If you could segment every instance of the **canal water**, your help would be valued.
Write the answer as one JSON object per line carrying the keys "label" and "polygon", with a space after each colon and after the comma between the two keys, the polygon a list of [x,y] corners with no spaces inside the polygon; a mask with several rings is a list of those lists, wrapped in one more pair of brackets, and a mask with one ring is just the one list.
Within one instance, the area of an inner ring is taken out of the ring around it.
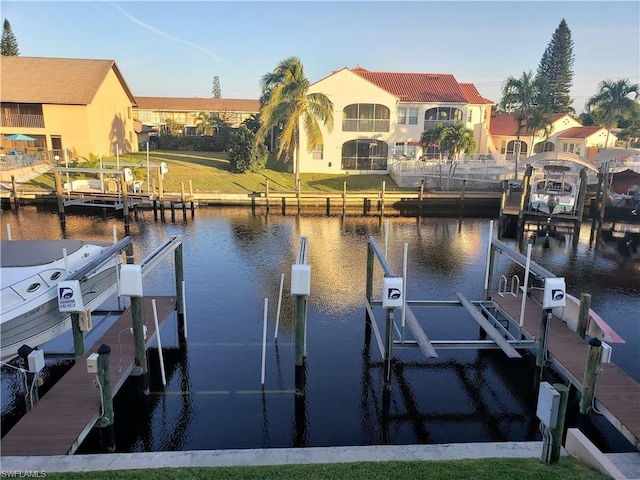
{"label": "canal water", "polygon": [[[384,251],[384,223],[374,216],[333,217],[255,214],[244,208],[200,208],[187,222],[154,222],[152,212],[145,212],[130,226],[137,263],[174,234],[182,237],[187,298],[188,345],[178,346],[175,314],[161,328],[168,383],[165,390],[161,385],[156,348],[150,349],[151,396],[138,398],[134,379],[127,382],[115,400],[116,448],[121,452],[175,450],[541,440],[535,413],[536,394],[533,388],[535,358],[530,354],[515,360],[495,350],[438,350],[438,359],[426,359],[418,348],[395,348],[391,390],[384,392],[382,359],[375,338],[366,326],[364,305],[367,240],[373,236]],[[456,291],[473,301],[482,298],[490,220],[480,219],[389,217],[388,260],[395,273],[401,275],[403,244],[408,243],[408,300],[456,300]],[[613,361],[640,382],[640,262],[636,253],[607,246],[596,248],[589,243],[589,228],[585,226],[576,249],[562,237],[535,243],[532,259],[566,280],[568,291],[578,297],[584,292],[593,294],[592,306],[627,342],[613,346]],[[306,396],[294,396],[293,298],[289,293],[290,272],[300,237],[308,236],[312,280],[308,308]],[[431,340],[479,340],[479,325],[460,307],[413,308]],[[7,239],[6,224],[10,224],[13,239],[63,238],[56,214],[33,207],[23,207],[17,212],[2,212],[2,240]],[[119,238],[124,235],[122,220],[67,215],[66,238],[112,241],[114,224]],[[2,434],[24,413],[23,378],[10,367],[2,366]],[[170,295],[175,293],[173,256],[144,279],[145,295]],[[606,452],[634,450],[604,419],[593,419],[591,439]],[[269,298],[265,388],[260,387],[264,298]],[[68,361],[48,359],[42,392],[70,366]],[[278,340],[274,340],[280,274],[285,276]],[[508,260],[498,254],[494,279],[515,270]],[[91,434],[78,452],[100,452],[97,436]],[[576,422],[576,399],[571,400],[567,423]],[[380,292],[382,272],[377,266],[373,292]],[[547,382],[557,381],[552,372],[545,372]],[[377,311],[379,326],[383,329],[383,311]],[[119,304],[115,297],[108,302],[113,309]]]}

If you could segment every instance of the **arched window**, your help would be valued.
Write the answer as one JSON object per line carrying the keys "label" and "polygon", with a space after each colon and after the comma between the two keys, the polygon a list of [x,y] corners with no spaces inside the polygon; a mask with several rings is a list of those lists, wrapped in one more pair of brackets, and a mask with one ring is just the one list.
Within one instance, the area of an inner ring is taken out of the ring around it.
{"label": "arched window", "polygon": [[463,119],[463,111],[454,107],[434,107],[426,111],[425,114],[424,131],[429,130],[439,123],[448,124],[461,123]]}
{"label": "arched window", "polygon": [[389,132],[390,109],[384,105],[376,104],[352,104],[345,107],[343,110],[342,131],[365,132]]}
{"label": "arched window", "polygon": [[387,170],[388,147],[387,143],[379,140],[369,139],[358,139],[345,142],[342,146],[342,170]]}
{"label": "arched window", "polygon": [[522,140],[519,141],[513,140],[508,142],[507,146],[506,155],[506,160],[514,160],[517,148],[516,149],[518,142],[520,145],[518,158],[526,157],[528,150],[528,146],[526,142]]}
{"label": "arched window", "polygon": [[548,142],[543,142],[537,143],[534,147],[534,153],[550,152],[554,151],[555,147],[555,145],[551,142],[546,141]]}

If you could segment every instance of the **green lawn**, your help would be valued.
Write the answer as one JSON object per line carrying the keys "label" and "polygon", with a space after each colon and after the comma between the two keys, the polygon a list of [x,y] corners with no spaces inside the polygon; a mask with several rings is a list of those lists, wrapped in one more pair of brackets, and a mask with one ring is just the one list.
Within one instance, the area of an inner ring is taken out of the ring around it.
{"label": "green lawn", "polygon": [[174,480],[198,480],[221,479],[228,480],[281,479],[381,480],[398,479],[467,480],[601,480],[609,478],[570,457],[564,457],[556,464],[547,466],[537,459],[490,459],[424,462],[362,462],[358,463],[240,467],[195,468],[134,470],[79,473],[47,473],[47,478],[70,480],[88,479],[133,480],[169,479]]}
{"label": "green lawn", "polygon": [[[211,152],[185,152],[151,151],[150,156],[150,163],[166,162],[169,170],[163,181],[165,192],[180,192],[182,182],[188,189],[188,183],[191,179],[195,192],[215,192],[219,191],[232,192],[264,191],[267,178],[271,190],[294,190],[295,175],[286,171],[287,166],[271,157],[265,169],[258,173],[233,173],[225,153]],[[343,181],[347,181],[348,191],[379,190],[384,180],[386,189],[391,191],[406,190],[398,187],[389,175],[339,175],[302,173],[300,177],[302,191],[343,191]],[[25,184],[22,188],[54,188],[53,173],[47,173]],[[140,174],[146,173],[146,151],[120,156],[121,162],[140,163]],[[115,162],[115,158],[105,158],[105,161]]]}

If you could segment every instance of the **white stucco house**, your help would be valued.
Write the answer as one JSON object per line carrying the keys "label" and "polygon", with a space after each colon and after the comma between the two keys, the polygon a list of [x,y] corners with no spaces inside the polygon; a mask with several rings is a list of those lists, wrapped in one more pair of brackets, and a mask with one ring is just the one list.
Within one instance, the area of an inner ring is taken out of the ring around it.
{"label": "white stucco house", "polygon": [[458,83],[452,74],[374,72],[358,67],[339,70],[311,85],[308,92],[323,92],[334,104],[334,129],[330,132],[323,127],[323,147],[313,152],[306,151],[307,137],[301,127],[300,173],[386,173],[388,169],[388,160],[392,158],[415,160],[422,154],[421,134],[437,123],[462,123],[472,130],[480,152],[486,151],[489,146],[488,122],[493,102],[481,96],[473,84]]}

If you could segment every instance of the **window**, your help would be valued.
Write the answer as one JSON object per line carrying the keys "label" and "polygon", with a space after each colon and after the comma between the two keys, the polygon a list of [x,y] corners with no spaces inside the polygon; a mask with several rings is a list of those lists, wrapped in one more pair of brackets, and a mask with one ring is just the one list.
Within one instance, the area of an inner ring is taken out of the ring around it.
{"label": "window", "polygon": [[442,123],[446,125],[456,123],[461,123],[463,119],[463,115],[462,110],[454,107],[434,107],[426,111],[425,114],[424,130],[429,130],[439,123]]}
{"label": "window", "polygon": [[321,145],[319,146],[314,147],[312,154],[312,158],[315,159],[323,159],[323,146]]}
{"label": "window", "polygon": [[407,110],[406,108],[400,108],[398,109],[397,110],[397,124],[402,124],[400,125],[406,124],[406,120]]}
{"label": "window", "polygon": [[397,142],[399,143],[395,143],[394,150],[394,156],[401,156],[405,154],[405,143],[403,142]]}
{"label": "window", "polygon": [[473,119],[473,113],[471,109],[470,108],[467,112],[467,123],[471,123]]}
{"label": "window", "polygon": [[389,132],[389,127],[390,111],[388,107],[378,104],[352,104],[347,106],[343,110],[343,114],[342,127],[343,131],[356,132]]}
{"label": "window", "polygon": [[342,170],[387,170],[388,146],[386,142],[370,139],[356,139],[344,143],[342,147]]}
{"label": "window", "polygon": [[416,156],[416,146],[414,145],[409,145],[411,144],[407,145],[406,154],[408,160],[415,160]]}
{"label": "window", "polygon": [[409,124],[412,125],[417,125],[418,121],[418,109],[416,108],[409,108]]}
{"label": "window", "polygon": [[537,153],[554,151],[555,147],[555,145],[551,142],[546,141],[548,142],[545,142],[537,143],[534,148],[534,153]]}
{"label": "window", "polygon": [[127,118],[130,119],[131,119],[131,107],[127,107]]}
{"label": "window", "polygon": [[62,145],[61,136],[56,136],[52,135],[51,138],[51,146],[52,150],[62,150]]}
{"label": "window", "polygon": [[576,145],[572,143],[563,143],[563,152],[574,153],[574,148],[575,150]]}
{"label": "window", "polygon": [[506,152],[506,141],[501,141],[500,149],[500,153],[503,154],[507,153]]}

